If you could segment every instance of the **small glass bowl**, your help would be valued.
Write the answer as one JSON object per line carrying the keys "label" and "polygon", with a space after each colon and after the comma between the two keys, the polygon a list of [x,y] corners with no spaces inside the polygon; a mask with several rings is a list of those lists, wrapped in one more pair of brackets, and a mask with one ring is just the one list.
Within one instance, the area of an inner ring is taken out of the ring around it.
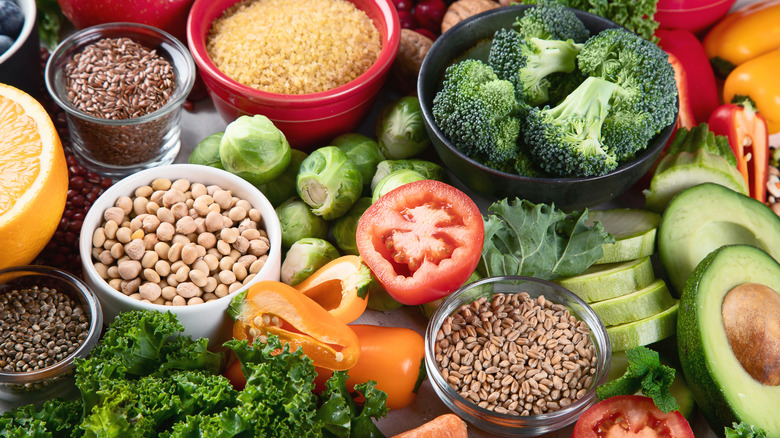
{"label": "small glass bowl", "polygon": [[[482,279],[464,286],[446,298],[431,317],[425,333],[425,362],[433,389],[448,408],[473,425],[496,436],[516,437],[523,436],[536,436],[560,429],[576,421],[583,412],[596,402],[595,389],[607,380],[611,358],[611,349],[606,329],[595,313],[582,299],[558,285],[544,280],[529,277],[515,276],[500,276]],[[563,409],[540,415],[520,416],[497,413],[479,406],[456,392],[442,376],[435,358],[435,349],[437,334],[446,318],[454,313],[463,305],[467,305],[482,297],[489,298],[498,293],[515,294],[525,292],[533,299],[543,295],[547,301],[565,306],[572,316],[585,322],[590,330],[590,337],[596,349],[596,370],[587,393],[582,397]]]}
{"label": "small glass bowl", "polygon": [[[75,153],[86,167],[106,176],[120,178],[144,169],[172,163],[181,147],[180,137],[181,133],[180,120],[182,106],[194,83],[196,72],[194,62],[187,47],[168,33],[147,25],[132,23],[108,23],[87,28],[75,33],[60,43],[51,55],[46,65],[45,78],[46,86],[53,99],[66,113],[71,142]],[[126,37],[146,48],[155,52],[171,64],[174,75],[174,84],[172,92],[164,105],[155,111],[138,117],[123,119],[104,119],[86,113],[77,109],[69,98],[66,83],[65,67],[75,55],[83,51],[85,47],[105,38],[117,38]]]}
{"label": "small glass bowl", "polygon": [[100,303],[86,284],[76,277],[64,271],[46,266],[22,266],[0,270],[0,294],[8,293],[13,290],[34,286],[51,288],[68,295],[72,300],[78,300],[89,319],[88,335],[75,351],[60,361],[48,367],[33,371],[21,372],[8,372],[0,370],[0,398],[16,405],[38,403],[56,397],[68,397],[76,393],[73,379],[75,358],[85,358],[98,341],[101,334],[103,318]]}

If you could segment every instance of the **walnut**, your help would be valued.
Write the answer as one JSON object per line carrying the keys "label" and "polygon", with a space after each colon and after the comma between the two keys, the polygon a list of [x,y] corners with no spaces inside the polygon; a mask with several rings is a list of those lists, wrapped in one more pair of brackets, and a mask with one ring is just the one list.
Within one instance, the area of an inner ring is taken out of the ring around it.
{"label": "walnut", "polygon": [[409,29],[401,29],[399,50],[396,58],[391,68],[391,72],[394,78],[394,85],[403,93],[411,93],[416,89],[416,85],[419,72],[422,62],[433,43],[431,39],[419,33]]}
{"label": "walnut", "polygon": [[451,4],[448,8],[442,20],[441,29],[442,33],[446,32],[450,28],[464,19],[485,11],[497,8],[500,6],[498,2],[491,0],[458,0]]}

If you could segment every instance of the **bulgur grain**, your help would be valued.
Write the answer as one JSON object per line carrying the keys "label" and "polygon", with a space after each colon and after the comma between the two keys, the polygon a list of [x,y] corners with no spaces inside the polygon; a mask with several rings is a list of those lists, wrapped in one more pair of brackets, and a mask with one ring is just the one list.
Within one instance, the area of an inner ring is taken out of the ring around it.
{"label": "bulgur grain", "polygon": [[217,68],[238,82],[261,91],[283,94],[306,94],[329,90],[348,83],[366,71],[376,60],[381,49],[380,33],[365,13],[346,0],[244,0],[228,9],[213,22],[207,42],[207,52]]}

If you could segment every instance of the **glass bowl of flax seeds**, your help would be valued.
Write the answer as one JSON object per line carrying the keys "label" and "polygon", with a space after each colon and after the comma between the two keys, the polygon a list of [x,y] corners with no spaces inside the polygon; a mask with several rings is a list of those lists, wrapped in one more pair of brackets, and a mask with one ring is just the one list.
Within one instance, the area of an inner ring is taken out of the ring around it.
{"label": "glass bowl of flax seeds", "polygon": [[0,398],[14,404],[38,403],[56,397],[70,397],[78,394],[74,384],[74,359],[86,357],[98,341],[101,333],[103,320],[101,307],[96,297],[83,281],[65,271],[45,266],[22,266],[0,270]]}
{"label": "glass bowl of flax seeds", "polygon": [[194,83],[196,72],[193,59],[185,45],[166,32],[146,25],[133,23],[108,23],[80,30],[61,42],[52,53],[46,65],[45,80],[47,89],[54,100],[66,113],[71,144],[76,155],[87,168],[106,176],[120,178],[144,169],[172,163],[180,148],[180,122],[182,106]]}
{"label": "glass bowl of flax seeds", "polygon": [[447,407],[474,426],[497,436],[538,436],[564,427],[576,421],[585,410],[596,402],[595,388],[606,381],[611,359],[611,346],[605,327],[592,309],[579,297],[557,284],[532,277],[501,276],[485,278],[464,286],[446,298],[431,317],[425,334],[426,352],[425,361],[432,387]]}

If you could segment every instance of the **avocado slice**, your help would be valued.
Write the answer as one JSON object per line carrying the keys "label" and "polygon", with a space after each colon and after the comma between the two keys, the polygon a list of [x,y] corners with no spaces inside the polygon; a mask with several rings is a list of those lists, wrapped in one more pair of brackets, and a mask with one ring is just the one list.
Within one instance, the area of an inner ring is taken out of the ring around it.
{"label": "avocado slice", "polygon": [[[717,249],[705,257],[697,267],[686,284],[680,302],[677,332],[679,358],[688,384],[693,392],[696,403],[712,428],[722,434],[725,427],[742,421],[765,430],[768,437],[780,438],[780,326],[780,272],[780,264],[763,250],[749,245],[728,245]],[[749,296],[740,292],[759,284],[770,295]],[[760,371],[758,378],[754,376],[757,367]],[[734,330],[735,323],[740,330]]]}
{"label": "avocado slice", "polygon": [[678,298],[690,274],[701,260],[715,249],[728,244],[750,244],[766,251],[776,259],[780,260],[780,217],[761,202],[717,184],[705,183],[684,190],[671,201],[663,215],[658,232],[658,243],[659,259],[667,274],[673,295]]}

